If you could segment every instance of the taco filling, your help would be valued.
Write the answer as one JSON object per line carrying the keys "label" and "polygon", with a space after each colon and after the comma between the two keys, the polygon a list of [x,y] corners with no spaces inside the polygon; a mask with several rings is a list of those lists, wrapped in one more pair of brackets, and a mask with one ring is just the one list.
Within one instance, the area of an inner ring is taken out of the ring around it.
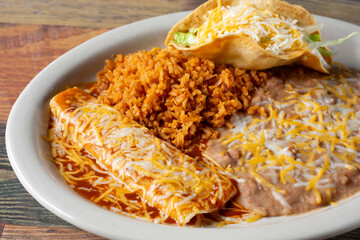
{"label": "taco filling", "polygon": [[246,69],[263,69],[296,63],[327,73],[330,68],[332,53],[326,47],[339,44],[356,33],[353,33],[346,37],[336,40],[322,42],[320,36],[321,24],[317,24],[309,12],[300,6],[288,4],[284,1],[273,0],[269,1],[264,0],[252,1],[216,1],[212,0],[202,5],[186,18],[177,24],[170,32],[166,41],[166,45],[171,45],[180,50],[186,51],[195,56],[209,58],[219,63],[223,63]]}
{"label": "taco filling", "polygon": [[302,27],[298,26],[298,21],[293,19],[283,17],[266,9],[259,9],[248,4],[241,4],[233,7],[229,6],[223,6],[219,3],[218,7],[210,11],[204,16],[205,20],[201,27],[190,29],[189,33],[176,32],[173,40],[178,44],[184,46],[195,46],[204,44],[210,42],[215,39],[224,37],[230,35],[240,35],[256,42],[266,50],[274,55],[278,55],[282,54],[286,51],[301,49],[305,47],[304,37],[307,35]]}

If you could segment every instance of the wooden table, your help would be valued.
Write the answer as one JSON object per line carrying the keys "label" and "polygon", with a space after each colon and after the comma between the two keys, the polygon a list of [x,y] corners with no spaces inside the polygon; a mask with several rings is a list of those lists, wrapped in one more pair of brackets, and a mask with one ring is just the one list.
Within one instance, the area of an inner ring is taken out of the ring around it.
{"label": "wooden table", "polygon": [[[62,220],[44,208],[28,194],[16,177],[9,163],[5,146],[5,131],[7,118],[13,104],[22,90],[38,72],[62,54],[79,44],[110,29],[136,21],[156,16],[180,11],[191,10],[205,1],[201,0],[184,0],[180,1],[168,0],[139,0],[135,1],[115,0],[99,1],[101,0],[0,0],[0,235],[1,239],[103,239],[79,229]],[[313,13],[340,19],[360,25],[360,0],[291,0],[290,2],[303,5]],[[332,239],[360,239],[360,228],[351,232],[339,236]]]}

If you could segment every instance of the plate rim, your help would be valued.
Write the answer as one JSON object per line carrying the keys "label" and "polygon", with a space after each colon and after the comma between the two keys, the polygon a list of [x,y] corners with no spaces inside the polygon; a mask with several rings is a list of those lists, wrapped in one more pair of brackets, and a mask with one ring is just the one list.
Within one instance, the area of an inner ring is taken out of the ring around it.
{"label": "plate rim", "polygon": [[[78,219],[80,215],[75,215],[70,213],[61,204],[56,206],[51,202],[54,198],[39,195],[39,192],[44,192],[44,188],[58,183],[48,175],[50,181],[42,186],[33,186],[24,175],[24,167],[19,165],[17,158],[26,154],[34,153],[34,151],[27,151],[21,154],[17,153],[17,139],[14,135],[20,134],[15,125],[16,119],[23,118],[23,114],[19,114],[19,110],[23,102],[29,99],[32,90],[40,86],[44,77],[58,65],[65,64],[66,61],[74,55],[87,49],[89,45],[93,46],[104,39],[113,38],[119,32],[125,32],[132,28],[137,28],[161,22],[165,18],[175,18],[178,20],[190,13],[190,11],[185,11],[153,17],[125,25],[108,31],[88,40],[72,49],[53,61],[34,77],[21,93],[11,109],[7,122],[5,135],[6,147],[10,163],[17,177],[28,192],[44,207],[62,219],[86,231],[109,238],[147,239],[151,236],[155,236],[161,239],[167,239],[169,235],[174,239],[197,239],[199,236],[211,239],[222,238],[226,237],[232,239],[240,235],[255,238],[267,237],[275,239],[289,239],[288,233],[280,232],[274,233],[272,225],[277,223],[269,223],[265,225],[255,223],[251,226],[242,227],[234,226],[219,228],[201,228],[179,227],[155,224],[137,220],[119,215],[106,210],[106,214],[100,214],[108,217],[112,220],[116,218],[122,219],[123,227],[127,229],[127,232],[111,232],[112,226],[118,226],[109,222],[105,222],[110,225],[106,227],[93,226],[92,219],[90,222],[78,223],[83,219]],[[291,231],[293,238],[298,238],[305,239],[330,237],[356,228],[360,226],[360,215],[349,219],[347,215],[352,213],[356,209],[360,212],[360,197],[358,193],[354,198],[341,205],[324,212],[312,214],[312,212],[305,214],[298,218],[290,221],[285,220],[280,224]],[[329,218],[341,209],[344,214],[339,214],[346,219],[339,224],[335,224],[332,228],[328,227],[326,232],[320,228],[319,222],[323,219],[317,219],[324,214],[329,217],[328,223],[333,224],[333,220]],[[297,230],[296,223],[303,223],[309,217],[316,223],[311,226],[307,225],[307,229],[312,231]],[[327,20],[336,21],[340,24],[345,24],[359,29],[357,25],[336,19],[313,14],[314,17]],[[93,204],[80,197],[76,201],[83,203],[86,209],[93,211]],[[345,204],[347,206],[354,205],[350,212],[342,210]],[[74,200],[72,194],[71,197],[63,196],[65,201]],[[27,138],[22,141],[29,144],[30,138]],[[80,61],[81,57],[74,60]],[[137,231],[139,227],[143,231]],[[357,202],[358,207],[353,203]],[[35,128],[32,132],[36,133]],[[75,214],[81,214],[81,211]],[[61,190],[61,186],[57,187]],[[105,210],[101,209],[101,213]]]}

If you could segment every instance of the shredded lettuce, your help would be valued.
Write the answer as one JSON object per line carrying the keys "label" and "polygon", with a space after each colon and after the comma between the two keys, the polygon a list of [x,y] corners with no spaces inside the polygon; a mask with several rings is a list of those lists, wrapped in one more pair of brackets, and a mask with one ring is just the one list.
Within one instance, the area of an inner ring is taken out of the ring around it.
{"label": "shredded lettuce", "polygon": [[304,41],[305,41],[307,45],[314,54],[316,53],[320,53],[323,56],[332,56],[332,53],[327,49],[324,47],[332,46],[340,44],[346,40],[359,33],[355,32],[354,32],[345,37],[335,40],[326,41],[322,42],[320,40],[320,35],[315,33],[312,34],[307,36],[305,33],[304,37]]}
{"label": "shredded lettuce", "polygon": [[324,24],[322,23],[320,24],[319,24],[307,26],[303,28],[304,32],[308,34],[309,35],[317,31],[319,31],[319,33],[322,28]]}
{"label": "shredded lettuce", "polygon": [[179,45],[186,47],[192,46],[192,45],[196,44],[198,40],[196,35],[198,30],[196,29],[192,29],[188,31],[190,32],[185,33],[183,32],[175,32],[174,34],[174,38],[173,42],[174,42]]}
{"label": "shredded lettuce", "polygon": [[312,34],[308,37],[314,42],[319,42],[320,40],[320,35],[318,34]]}
{"label": "shredded lettuce", "polygon": [[325,48],[323,47],[319,47],[321,48],[318,48],[319,53],[323,56],[329,57],[333,55],[332,52]]}
{"label": "shredded lettuce", "polygon": [[[320,47],[317,49],[322,56],[331,56],[333,55],[329,50],[324,47]],[[311,34],[308,38],[314,42],[319,42],[320,40],[320,35],[318,34]]]}
{"label": "shredded lettuce", "polygon": [[352,37],[357,34],[358,34],[358,32],[354,32],[352,33],[347,36],[336,40],[332,40],[323,42],[314,42],[310,44],[313,46],[309,47],[311,46],[308,47],[313,48],[325,47],[332,46],[340,44],[346,40]]}

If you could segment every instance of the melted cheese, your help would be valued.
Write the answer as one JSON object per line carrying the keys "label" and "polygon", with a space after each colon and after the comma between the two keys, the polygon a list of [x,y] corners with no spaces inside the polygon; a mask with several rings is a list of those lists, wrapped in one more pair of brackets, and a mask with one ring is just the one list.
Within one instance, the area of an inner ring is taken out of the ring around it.
{"label": "melted cheese", "polygon": [[[189,156],[184,154],[167,143],[157,138],[147,129],[123,116],[115,109],[103,104],[98,103],[92,98],[80,89],[74,88],[59,94],[51,101],[51,109],[56,118],[55,129],[62,129],[58,132],[62,138],[71,137],[77,149],[83,147],[97,160],[97,164],[108,171],[119,184],[126,187],[128,191],[137,193],[146,204],[159,210],[163,221],[170,217],[174,219],[179,225],[183,225],[190,221],[194,216],[200,213],[209,213],[223,207],[228,200],[237,192],[231,181],[224,175],[219,172],[219,168],[205,160],[196,161]],[[107,197],[114,191],[115,187],[111,186],[92,201],[98,202]],[[71,181],[74,176],[67,171],[60,169],[63,176],[67,181]],[[81,180],[92,178],[92,174],[88,173],[82,176]],[[98,179],[93,182],[98,183],[102,181]],[[63,98],[68,99],[65,103]]]}
{"label": "melted cheese", "polygon": [[[317,81],[317,86],[309,88],[296,86],[296,84],[286,84],[288,95],[282,103],[269,98],[268,105],[269,118],[259,117],[246,118],[237,122],[233,122],[234,126],[232,133],[222,139],[222,143],[229,148],[237,148],[241,150],[242,156],[239,162],[250,172],[260,185],[271,189],[275,198],[283,202],[279,197],[283,191],[277,183],[285,184],[290,183],[297,187],[304,187],[306,191],[313,191],[318,204],[322,202],[322,196],[319,190],[324,190],[327,200],[331,202],[331,190],[332,186],[329,172],[335,172],[339,169],[360,169],[360,154],[359,150],[360,144],[360,112],[358,106],[358,100],[359,92],[357,88],[353,88],[348,84],[351,79],[346,80],[341,76],[331,76],[327,79]],[[264,177],[269,170],[276,170],[277,175],[273,179]],[[290,116],[284,112],[285,108],[291,109]]]}

